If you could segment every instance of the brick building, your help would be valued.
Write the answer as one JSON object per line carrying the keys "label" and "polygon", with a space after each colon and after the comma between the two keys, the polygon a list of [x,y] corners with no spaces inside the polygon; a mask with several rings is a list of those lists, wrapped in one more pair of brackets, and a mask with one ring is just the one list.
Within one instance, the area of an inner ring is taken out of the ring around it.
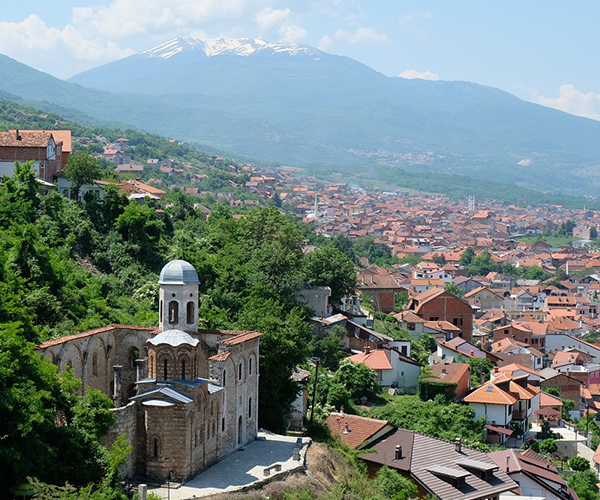
{"label": "brick building", "polygon": [[458,335],[471,343],[472,335],[474,314],[471,306],[467,301],[448,292],[441,288],[434,288],[415,296],[408,304],[407,310],[412,311],[418,316],[427,321],[446,321],[462,330]]}
{"label": "brick building", "polygon": [[395,302],[395,294],[401,292],[402,289],[394,277],[384,269],[374,267],[368,268],[358,273],[357,278],[357,290],[361,293],[365,293],[373,297],[373,304],[376,311],[380,311],[386,313],[394,312]]}
{"label": "brick building", "polygon": [[0,132],[0,176],[11,176],[14,172],[14,161],[21,163],[28,161],[33,161],[36,174],[38,178],[51,182],[61,174],[71,149],[70,130],[53,131],[39,130],[10,130],[6,132]]}
{"label": "brick building", "polygon": [[115,404],[115,424],[106,438],[108,444],[125,432],[133,449],[127,468],[127,474],[164,480],[172,475],[179,479],[187,479],[255,438],[258,430],[259,332],[198,330],[198,276],[194,268],[186,261],[171,261],[162,269],[160,277],[159,328],[115,325],[49,341],[38,346],[38,351],[58,366],[59,372],[70,366],[82,381],[81,392],[90,387],[98,389],[111,397]]}

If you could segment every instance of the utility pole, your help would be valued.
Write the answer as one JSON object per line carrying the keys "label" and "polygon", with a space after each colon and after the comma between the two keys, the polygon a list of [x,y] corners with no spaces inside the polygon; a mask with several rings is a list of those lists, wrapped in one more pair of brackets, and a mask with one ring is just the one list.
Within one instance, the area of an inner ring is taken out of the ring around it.
{"label": "utility pole", "polygon": [[314,410],[316,395],[316,391],[318,379],[318,371],[320,359],[319,357],[315,357],[311,359],[315,364],[315,378],[313,390],[312,401],[310,420],[311,425],[313,421]]}

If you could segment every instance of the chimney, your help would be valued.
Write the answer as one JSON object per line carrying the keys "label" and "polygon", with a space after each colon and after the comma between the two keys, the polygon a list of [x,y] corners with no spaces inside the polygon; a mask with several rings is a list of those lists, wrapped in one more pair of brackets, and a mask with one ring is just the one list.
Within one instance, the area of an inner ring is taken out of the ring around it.
{"label": "chimney", "polygon": [[441,373],[445,375],[446,373],[447,375],[447,370],[445,365],[445,363],[442,367]]}
{"label": "chimney", "polygon": [[458,437],[455,440],[455,448],[456,452],[460,453],[462,452],[462,448],[461,439],[462,438]]}
{"label": "chimney", "polygon": [[474,350],[470,350],[470,355],[473,356],[474,354]]}
{"label": "chimney", "polygon": [[395,460],[399,460],[402,459],[402,446],[400,445],[396,445],[395,450]]}
{"label": "chimney", "polygon": [[510,455],[506,455],[506,472],[509,472],[510,466]]}
{"label": "chimney", "polygon": [[369,354],[371,351],[371,347],[367,345],[364,348],[364,352],[365,354]]}
{"label": "chimney", "polygon": [[350,432],[349,427],[347,421],[344,426],[344,428],[343,433],[346,434]]}
{"label": "chimney", "polygon": [[22,138],[20,134],[18,129],[16,129],[16,140],[21,142]]}

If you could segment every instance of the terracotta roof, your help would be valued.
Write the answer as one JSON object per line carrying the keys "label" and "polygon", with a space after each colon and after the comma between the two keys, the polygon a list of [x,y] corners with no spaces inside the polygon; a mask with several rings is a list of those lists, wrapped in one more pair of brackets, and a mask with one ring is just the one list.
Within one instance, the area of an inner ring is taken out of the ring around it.
{"label": "terracotta roof", "polygon": [[260,337],[262,334],[257,332],[249,331],[241,332],[234,333],[233,337],[229,339],[219,341],[218,344],[222,345],[226,345],[230,346],[235,345]]}
{"label": "terracotta roof", "polygon": [[43,130],[27,131],[19,131],[20,140],[17,139],[17,130],[11,130],[7,132],[0,132],[0,146],[7,147],[23,147],[42,148],[46,148],[51,137],[51,133]]}
{"label": "terracotta roof", "polygon": [[229,352],[223,352],[215,355],[209,358],[209,360],[216,362],[223,362],[227,360],[230,357],[231,353]]}
{"label": "terracotta roof", "polygon": [[503,366],[498,368],[501,372],[511,372],[511,374],[516,371],[521,370],[533,375],[543,378],[541,373],[537,371],[519,364],[515,363],[511,363],[511,364]]}
{"label": "terracotta roof", "polygon": [[127,329],[143,331],[148,331],[156,333],[160,333],[160,328],[154,327],[131,326],[127,325],[112,324],[105,327],[90,330],[80,333],[59,338],[43,342],[37,346],[37,349],[43,349],[64,343],[73,340],[88,337],[96,334],[119,329]]}
{"label": "terracotta roof", "polygon": [[437,363],[430,368],[431,375],[433,376],[423,379],[437,382],[450,383],[457,383],[464,377],[469,375],[469,363]]}
{"label": "terracotta roof", "polygon": [[386,351],[382,349],[376,349],[369,352],[364,352],[345,358],[357,364],[361,363],[374,370],[391,370],[392,366],[390,361],[387,356]]}
{"label": "terracotta roof", "polygon": [[[43,130],[43,132],[51,133],[56,143],[62,142],[62,151],[66,153],[67,152],[72,152],[72,141],[71,130]],[[22,136],[23,133],[29,133],[40,132],[40,130],[24,130],[18,129]]]}
{"label": "terracotta roof", "polygon": [[324,423],[328,427],[332,434],[337,437],[342,443],[347,445],[352,448],[357,448],[367,440],[375,435],[390,424],[384,420],[379,420],[342,413],[331,413]]}
{"label": "terracotta roof", "polygon": [[463,400],[468,403],[482,403],[502,405],[512,405],[514,404],[519,400],[507,392],[501,389],[489,381],[475,390],[464,398]]}

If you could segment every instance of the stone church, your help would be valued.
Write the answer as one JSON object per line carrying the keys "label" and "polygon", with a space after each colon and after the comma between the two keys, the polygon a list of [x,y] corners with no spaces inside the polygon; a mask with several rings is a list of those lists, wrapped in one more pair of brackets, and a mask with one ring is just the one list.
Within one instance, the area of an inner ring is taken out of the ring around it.
{"label": "stone church", "polygon": [[160,274],[159,328],[113,325],[45,342],[38,346],[38,351],[58,366],[59,372],[69,367],[82,382],[81,394],[89,387],[98,389],[111,397],[115,404],[115,424],[106,439],[108,445],[121,434],[126,434],[133,449],[126,471],[128,475],[158,479],[175,478],[182,480],[189,478],[255,438],[258,430],[259,333],[250,331],[198,330],[198,275],[193,265],[181,260],[174,260],[165,265]]}

